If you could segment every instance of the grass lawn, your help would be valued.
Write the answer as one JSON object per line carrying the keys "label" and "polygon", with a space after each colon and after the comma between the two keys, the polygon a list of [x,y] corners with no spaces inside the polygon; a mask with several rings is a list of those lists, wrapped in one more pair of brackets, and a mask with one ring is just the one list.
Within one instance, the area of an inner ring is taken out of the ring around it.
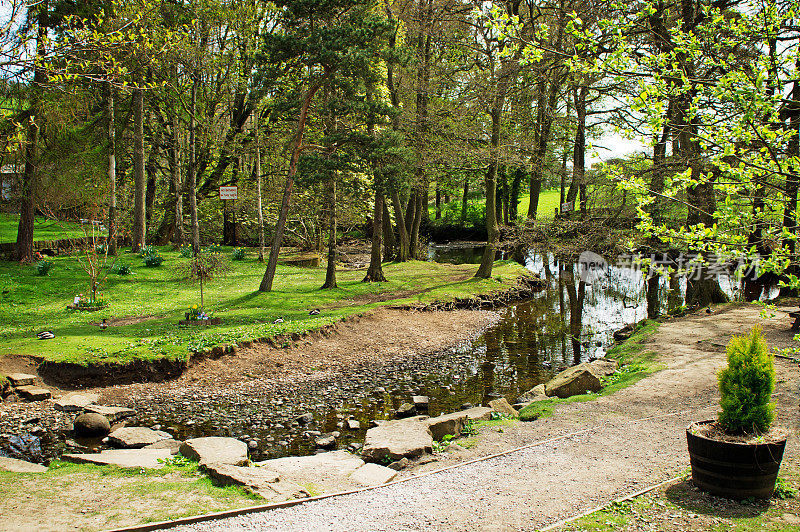
{"label": "grass lawn", "polygon": [[[104,362],[123,363],[138,359],[185,359],[191,351],[205,350],[216,345],[316,329],[379,305],[446,300],[508,288],[526,271],[514,262],[496,262],[493,279],[480,280],[472,278],[477,265],[453,265],[424,262],[386,263],[384,269],[388,283],[361,283],[365,270],[338,272],[339,289],[319,290],[324,281],[325,269],[279,265],[273,291],[265,294],[257,291],[265,266],[257,261],[252,250],[243,261],[231,261],[228,273],[206,284],[205,308],[224,320],[220,326],[183,328],[177,325],[189,306],[200,303],[199,285],[187,279],[188,260],[166,247],[158,249],[166,261],[160,267],[146,268],[138,256],[122,252],[118,262],[132,266],[133,274],[124,276],[109,274],[101,289],[111,306],[97,312],[70,311],[65,308],[76,294],[88,292],[88,277],[72,255],[53,258],[54,266],[48,276],[36,276],[35,267],[0,261],[0,357],[13,354],[38,356],[46,360],[84,364]],[[95,325],[102,319],[138,318],[103,331]],[[38,340],[35,333],[50,329],[57,337],[51,340]],[[317,317],[307,314],[313,308],[323,309]],[[286,321],[280,324],[271,323],[279,316]],[[222,248],[226,255],[231,248]]]}
{"label": "grass lawn", "polygon": [[[84,232],[81,224],[48,219],[43,217],[37,217],[35,220],[34,231],[34,240],[41,241],[54,240],[72,238],[80,238],[86,236]],[[11,242],[16,242],[19,219],[18,215],[0,213],[0,243]],[[89,230],[91,235],[90,226],[86,226]]]}
{"label": "grass lawn", "polygon": [[[559,207],[560,197],[560,189],[541,190],[536,218],[543,219],[553,218],[554,209]],[[525,194],[520,196],[518,207],[518,214],[524,218],[527,214],[530,201],[529,195]],[[436,208],[434,202],[429,202],[429,209],[431,220],[435,217]],[[461,205],[461,198],[451,199],[450,204]],[[481,199],[475,203],[481,205],[485,205],[485,199]],[[444,203],[442,207],[444,210]]]}

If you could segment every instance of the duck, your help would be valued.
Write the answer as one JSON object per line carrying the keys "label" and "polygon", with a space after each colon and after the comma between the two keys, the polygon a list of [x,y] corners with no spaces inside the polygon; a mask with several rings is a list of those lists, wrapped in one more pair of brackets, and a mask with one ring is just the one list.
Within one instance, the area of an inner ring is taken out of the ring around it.
{"label": "duck", "polygon": [[279,324],[284,323],[284,319],[281,317],[279,317],[272,322],[274,324]]}
{"label": "duck", "polygon": [[99,325],[99,326],[101,330],[104,330],[108,328],[109,326],[107,319],[103,318]]}
{"label": "duck", "polygon": [[317,308],[312,310],[309,313],[309,315],[315,316],[320,314],[321,310]]}
{"label": "duck", "polygon": [[50,331],[45,331],[38,333],[37,336],[40,339],[51,339],[55,338],[55,335]]}

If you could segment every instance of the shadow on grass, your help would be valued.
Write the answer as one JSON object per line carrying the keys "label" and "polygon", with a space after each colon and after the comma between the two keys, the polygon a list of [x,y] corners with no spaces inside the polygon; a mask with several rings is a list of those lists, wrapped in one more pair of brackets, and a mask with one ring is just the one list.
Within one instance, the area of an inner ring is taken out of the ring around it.
{"label": "shadow on grass", "polygon": [[690,477],[669,487],[665,491],[665,497],[673,504],[689,512],[723,518],[751,518],[760,516],[770,508],[770,500],[754,499],[747,501],[740,501],[713,496],[696,488]]}

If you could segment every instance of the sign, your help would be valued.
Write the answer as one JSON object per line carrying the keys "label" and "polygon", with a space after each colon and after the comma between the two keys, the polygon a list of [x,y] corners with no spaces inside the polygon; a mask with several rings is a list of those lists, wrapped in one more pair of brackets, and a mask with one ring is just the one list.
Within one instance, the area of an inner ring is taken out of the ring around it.
{"label": "sign", "polygon": [[234,200],[238,199],[238,186],[219,186],[219,198],[222,200]]}
{"label": "sign", "polygon": [[573,203],[569,202],[566,202],[561,204],[561,212],[570,212],[572,211],[574,207]]}

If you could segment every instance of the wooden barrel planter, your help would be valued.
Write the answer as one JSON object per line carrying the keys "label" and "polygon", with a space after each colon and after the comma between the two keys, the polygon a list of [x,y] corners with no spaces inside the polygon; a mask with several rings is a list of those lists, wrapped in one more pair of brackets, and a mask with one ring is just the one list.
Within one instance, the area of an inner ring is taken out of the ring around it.
{"label": "wooden barrel planter", "polygon": [[701,490],[723,497],[739,500],[751,498],[770,498],[773,494],[776,481],[786,442],[786,436],[781,440],[768,443],[749,443],[722,441],[705,436],[699,432],[704,425],[714,424],[714,420],[693,423],[687,427],[686,432],[691,465],[693,483]]}

